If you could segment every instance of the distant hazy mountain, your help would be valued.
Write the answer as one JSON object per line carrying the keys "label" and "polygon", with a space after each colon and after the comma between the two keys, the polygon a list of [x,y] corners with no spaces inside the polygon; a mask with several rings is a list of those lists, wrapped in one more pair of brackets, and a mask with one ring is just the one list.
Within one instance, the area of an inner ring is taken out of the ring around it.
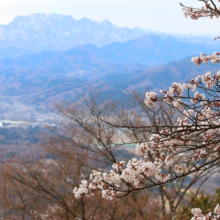
{"label": "distant hazy mountain", "polygon": [[128,77],[123,79],[120,83],[116,83],[123,88],[128,88],[130,87],[140,91],[146,91],[146,88],[148,88],[159,91],[160,88],[165,90],[171,86],[173,82],[183,83],[188,82],[193,78],[197,77],[196,76],[205,74],[207,71],[211,71],[213,74],[219,71],[219,65],[215,65],[211,63],[205,64],[198,66],[191,62],[191,56],[190,56],[178,61],[170,62],[164,65],[159,66],[145,69],[140,71],[134,71],[129,73]]}
{"label": "distant hazy mountain", "polygon": [[134,39],[145,34],[144,31],[137,28],[131,29],[118,27],[107,20],[101,22],[91,21],[90,19],[84,18],[80,20],[76,20],[71,16],[56,14],[33,14],[28,16],[17,16],[12,22],[7,25],[0,25],[0,48],[16,47],[24,49],[47,50],[66,50],[74,47],[78,45],[92,44],[98,47],[104,46],[113,42],[125,42],[129,40]]}
{"label": "distant hazy mountain", "polygon": [[[118,27],[107,20],[102,22],[98,22],[85,18],[76,21],[73,17],[67,15],[53,14],[33,14],[28,16],[17,16],[12,22],[7,25],[0,25],[0,58],[11,58],[26,54],[39,53],[45,51],[63,51],[71,49],[77,46],[91,44],[99,48],[106,46],[109,51],[108,44],[117,43],[114,48],[110,45],[112,51],[115,50],[113,54],[117,55],[117,59],[121,56],[121,59],[126,50],[129,49],[128,53],[139,52],[136,54],[138,59],[142,55],[138,53],[143,53],[143,50],[148,49],[148,54],[157,53],[160,57],[160,53],[168,52],[167,55],[171,54],[175,49],[176,51],[169,60],[175,59],[180,52],[179,43],[187,43],[185,47],[181,44],[185,52],[187,49],[187,44],[199,44],[201,47],[200,53],[204,47],[211,47],[210,50],[219,43],[215,42],[208,36],[178,35],[173,35],[147,29],[133,28],[134,29]],[[131,40],[139,39],[140,40],[135,41],[136,47],[135,51],[125,47],[130,45]],[[124,47],[124,51],[122,55],[119,52],[117,54],[118,46]],[[183,52],[182,58],[188,54]],[[119,43],[124,43],[128,41],[130,42],[122,45]],[[196,48],[192,45],[191,51]],[[145,35],[149,37],[139,38]],[[148,59],[150,55],[146,55],[146,59]],[[167,62],[167,58],[164,58],[164,62]],[[140,48],[144,45],[144,49]],[[159,65],[162,63],[158,63],[155,65]],[[196,49],[195,54],[198,53]]]}
{"label": "distant hazy mountain", "polygon": [[177,41],[182,42],[196,44],[215,46],[218,46],[219,44],[219,42],[218,41],[214,41],[214,37],[210,35],[198,35],[200,36],[189,34],[185,34],[187,35],[181,34],[172,34],[174,35],[161,33],[156,35],[164,39],[172,37],[174,37]]}
{"label": "distant hazy mountain", "polygon": [[210,35],[202,35],[184,34],[173,34],[165,33],[158,31],[156,31],[148,29],[140,29],[143,31],[147,34],[152,34],[157,36],[163,39],[170,38],[170,37],[174,37],[177,41],[182,42],[196,44],[211,45],[215,45],[213,46],[219,45],[217,44],[219,43],[214,41],[214,36]]}
{"label": "distant hazy mountain", "polygon": [[23,55],[12,59],[8,58],[0,60],[0,68],[1,72],[11,71],[12,67],[14,70],[14,77],[18,73],[27,70],[33,74],[44,72],[49,77],[73,77],[83,79],[96,79],[107,74],[115,71],[126,72],[131,72],[138,69],[143,69],[149,66],[158,66],[174,60],[179,60],[190,55],[197,55],[202,51],[206,53],[212,53],[215,47],[198,44],[191,44],[177,41],[174,37],[171,37],[164,39],[154,35],[146,35],[133,40],[131,40],[124,43],[112,43],[101,48],[96,47],[91,44],[82,46],[78,46],[70,50],[60,52],[52,51],[43,52],[35,54]]}
{"label": "distant hazy mountain", "polygon": [[[37,14],[28,16],[18,17],[8,25],[0,25],[0,81],[1,85],[0,90],[1,97],[14,97],[23,103],[40,107],[45,106],[52,100],[67,99],[76,100],[79,94],[84,94],[90,88],[96,90],[102,89],[102,94],[107,96],[112,93],[117,94],[117,98],[121,98],[121,91],[125,89],[135,88],[142,91],[146,91],[146,87],[157,88],[167,88],[173,81],[182,82],[196,74],[203,73],[208,70],[215,70],[218,66],[208,64],[197,67],[190,61],[191,56],[198,55],[201,51],[208,54],[214,51],[219,51],[218,42],[209,43],[210,38],[205,36],[198,37],[192,36],[176,36],[155,32],[152,35],[150,30],[120,28],[107,21],[100,22],[95,22],[85,18],[77,21],[70,16],[57,15],[51,14]],[[187,59],[182,60],[185,56]]]}
{"label": "distant hazy mountain", "polygon": [[113,66],[110,70],[101,65],[92,71],[90,72],[97,76],[92,79],[79,79],[79,74],[71,75],[71,70],[58,76],[53,76],[53,69],[49,70],[49,68],[46,70],[35,68],[26,68],[10,67],[9,69],[0,71],[0,81],[1,85],[0,90],[1,97],[13,97],[25,104],[35,106],[35,108],[43,108],[51,102],[65,99],[69,99],[75,102],[82,94],[86,94],[89,88],[95,91],[100,90],[102,91],[101,95],[108,97],[113,93],[118,100],[122,95],[121,91],[129,89],[136,89],[144,93],[149,88],[154,90],[163,89],[167,89],[174,81],[183,83],[184,81],[189,80],[197,75],[203,74],[210,69],[214,73],[219,70],[217,65],[208,64],[197,67],[190,61],[190,56],[180,61],[174,61],[164,65],[156,67],[148,67],[144,68],[137,65],[134,69],[134,66],[124,65],[120,64]]}
{"label": "distant hazy mountain", "polygon": [[151,66],[157,66],[168,62],[174,60],[178,60],[182,59],[187,56],[192,55],[198,55],[202,52],[209,54],[216,50],[218,51],[220,48],[219,44],[211,45],[195,43],[189,43],[178,41],[175,37],[171,36],[167,36],[166,38],[154,35],[146,35],[133,40],[128,41],[124,43],[113,43],[102,48],[101,48],[104,57],[108,57],[112,56],[112,59],[123,62],[127,62],[140,63]]}

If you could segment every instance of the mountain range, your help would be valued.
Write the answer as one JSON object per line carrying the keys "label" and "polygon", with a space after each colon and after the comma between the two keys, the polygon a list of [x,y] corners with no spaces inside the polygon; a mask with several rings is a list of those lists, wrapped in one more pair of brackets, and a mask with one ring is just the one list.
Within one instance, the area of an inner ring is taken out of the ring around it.
{"label": "mountain range", "polygon": [[[24,54],[39,53],[45,51],[65,51],[81,45],[91,44],[99,48],[115,42],[123,43],[140,37],[146,35],[150,35],[152,34],[157,36],[164,41],[172,41],[172,39],[179,42],[204,45],[213,47],[218,44],[207,36],[179,35],[173,35],[145,29],[135,28],[118,27],[107,20],[101,22],[93,21],[87,18],[77,20],[68,15],[54,14],[33,14],[26,16],[18,16],[13,21],[6,25],[0,25],[0,58],[10,57],[11,58]],[[175,48],[175,45],[171,46]]]}
{"label": "mountain range", "polygon": [[22,16],[15,18],[9,25],[0,25],[0,80],[1,84],[0,91],[1,97],[15,98],[26,105],[30,105],[39,110],[45,109],[48,103],[63,99],[69,99],[75,102],[80,94],[86,94],[89,88],[95,91],[101,90],[103,95],[108,96],[113,93],[117,99],[121,98],[122,91],[129,89],[136,89],[144,93],[149,88],[154,90],[159,89],[165,89],[171,85],[173,81],[184,82],[194,76],[205,72],[209,70],[216,71],[218,66],[209,64],[196,67],[190,60],[193,55],[197,55],[203,52],[208,54],[219,49],[218,42],[213,42],[209,43],[211,37],[201,36],[179,36],[136,28],[133,29],[117,27],[108,21],[96,22],[86,18],[80,20],[76,20],[70,16],[57,15],[53,14],[35,14],[28,16]]}
{"label": "mountain range", "polygon": [[48,77],[72,77],[84,79],[96,79],[104,74],[116,71],[127,72],[151,66],[158,66],[175,60],[179,60],[193,54],[198,55],[202,51],[206,53],[211,53],[217,47],[212,47],[209,45],[196,44],[180,42],[173,37],[171,37],[164,39],[154,35],[145,35],[134,40],[131,40],[124,43],[115,42],[103,47],[99,48],[91,44],[87,45],[77,46],[66,51],[45,51],[40,53],[20,55],[14,58],[8,58],[0,59],[0,70],[5,73],[12,68],[16,69],[18,73],[28,68],[31,74],[39,72],[47,72]]}
{"label": "mountain range", "polygon": [[128,29],[130,28],[122,28],[118,27],[107,20],[100,22],[92,21],[87,18],[76,20],[72,17],[67,15],[51,14],[33,14],[28,16],[17,16],[12,22],[7,25],[0,25],[0,48],[7,48],[14,47],[22,49],[30,49],[34,51],[53,50],[67,50],[79,45],[92,44],[98,47],[104,46],[113,42],[124,42],[141,36],[145,34],[145,32],[138,28]]}

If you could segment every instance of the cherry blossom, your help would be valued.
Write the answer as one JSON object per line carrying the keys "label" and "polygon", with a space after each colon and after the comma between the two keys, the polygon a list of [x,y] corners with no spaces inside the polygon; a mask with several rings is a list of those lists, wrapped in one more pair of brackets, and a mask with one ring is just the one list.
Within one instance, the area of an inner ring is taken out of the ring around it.
{"label": "cherry blossom", "polygon": [[196,217],[203,217],[202,210],[199,208],[195,208],[191,210],[192,214]]}
{"label": "cherry blossom", "polygon": [[203,214],[203,211],[199,208],[193,208],[191,211],[191,213],[195,216],[190,220],[216,220],[220,219],[220,209],[219,204],[215,207],[214,212],[210,212],[207,214]]}
{"label": "cherry blossom", "polygon": [[[214,74],[207,72],[202,75],[190,80],[188,84],[173,83],[167,91],[162,90],[160,98],[155,92],[150,92],[146,93],[146,97],[145,104],[149,107],[156,107],[158,102],[164,102],[176,110],[181,114],[177,120],[177,126],[170,127],[170,126],[161,127],[159,132],[153,132],[149,139],[142,143],[138,143],[136,147],[136,154],[141,157],[140,159],[134,158],[125,163],[124,161],[118,162],[112,165],[113,169],[106,172],[94,171],[90,176],[90,181],[83,180],[79,187],[74,189],[75,198],[80,198],[83,196],[93,196],[95,191],[102,191],[102,197],[109,200],[125,195],[129,192],[128,185],[133,189],[142,189],[166,183],[182,176],[187,175],[205,167],[207,170],[210,163],[212,165],[219,161],[220,149],[218,136],[220,135],[220,116],[218,112],[219,102],[216,98],[216,94],[219,84],[219,78],[220,73]],[[207,215],[203,215],[200,209],[198,208],[192,210],[194,220],[199,219],[207,219]],[[220,210],[218,205],[215,210],[215,214],[219,214]],[[202,92],[207,93],[208,99]]]}
{"label": "cherry blossom", "polygon": [[155,105],[156,98],[157,94],[154,92],[148,92],[146,93],[146,97],[145,101],[146,105],[151,106],[149,107],[154,107]]}
{"label": "cherry blossom", "polygon": [[[143,142],[136,145],[136,153],[138,157],[127,161],[126,164],[123,160],[112,165],[113,170],[108,170],[107,172],[93,171],[90,177],[90,183],[83,180],[79,187],[74,189],[75,198],[80,198],[84,195],[88,196],[92,196],[95,191],[102,191],[102,197],[111,200],[117,197],[124,196],[135,190],[139,190],[164,184],[187,175],[192,175],[197,171],[211,170],[219,165],[220,159],[220,142],[219,138],[220,134],[220,116],[219,112],[220,102],[219,98],[220,86],[220,70],[215,75],[208,71],[202,75],[198,76],[183,84],[174,82],[168,90],[159,89],[160,95],[155,92],[147,92],[144,102],[150,108],[157,108],[159,102],[165,103],[170,109],[175,109],[179,116],[175,124],[169,124],[169,119],[164,124],[157,127],[153,124],[145,128],[150,134],[150,138]],[[202,0],[206,5],[199,9],[182,5],[185,16],[196,20],[202,17],[219,17],[220,11],[212,1]],[[204,214],[202,210],[198,207],[192,209],[191,211],[194,216],[192,220],[220,219],[220,207],[218,204],[212,213]],[[212,55],[207,55],[203,53],[198,56],[192,58],[192,62],[197,65],[208,63],[210,61],[215,64],[220,62],[220,53],[216,52]],[[169,118],[173,116],[167,113]],[[132,129],[140,129],[138,128],[132,127]]]}
{"label": "cherry blossom", "polygon": [[219,18],[220,14],[220,7],[217,7],[214,1],[206,0],[199,0],[204,2],[204,6],[200,8],[196,8],[184,6],[181,2],[180,4],[182,7],[183,12],[185,17],[187,18],[189,17],[194,20],[198,20],[199,18],[206,17],[210,17],[212,19],[214,17]]}

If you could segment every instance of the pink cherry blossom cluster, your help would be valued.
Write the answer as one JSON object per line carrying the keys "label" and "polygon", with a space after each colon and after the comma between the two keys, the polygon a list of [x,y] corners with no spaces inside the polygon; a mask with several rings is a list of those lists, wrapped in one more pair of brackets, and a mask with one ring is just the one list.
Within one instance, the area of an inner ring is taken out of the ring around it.
{"label": "pink cherry blossom cluster", "polygon": [[[167,104],[171,104],[172,103],[172,99],[169,97],[174,96],[178,96],[182,95],[183,89],[182,85],[178,83],[174,82],[172,86],[170,87],[169,91],[166,91],[160,90],[160,93],[164,94],[162,93],[164,93],[166,98],[164,100]],[[180,99],[176,99],[174,102],[175,106],[181,109],[182,107],[182,101]]]}
{"label": "pink cherry blossom cluster", "polygon": [[145,103],[147,106],[154,107],[155,105],[156,97],[156,93],[152,92],[147,92],[146,95]]}
{"label": "pink cherry blossom cluster", "polygon": [[205,6],[204,6],[200,8],[187,7],[181,4],[183,11],[185,17],[187,18],[189,17],[194,20],[197,20],[202,17],[208,17],[212,18],[214,17],[219,18],[220,14],[220,8],[215,5],[213,1],[211,6],[211,4],[208,4],[208,1],[206,1]]}
{"label": "pink cherry blossom cluster", "polygon": [[[90,181],[82,180],[81,185],[73,190],[76,198],[80,198],[83,196],[93,196],[95,191],[101,191],[104,199],[110,200],[124,195],[129,191],[129,187],[133,189],[142,189],[151,186],[165,183],[172,180],[180,175],[180,177],[197,170],[198,164],[207,163],[208,164],[220,156],[220,147],[219,142],[212,141],[220,135],[220,118],[218,111],[220,103],[215,97],[206,99],[205,95],[195,90],[198,88],[205,91],[217,87],[219,82],[220,72],[213,75],[209,72],[192,80],[187,84],[173,83],[168,91],[159,90],[163,97],[158,97],[156,92],[147,92],[146,97],[145,104],[150,107],[155,107],[157,102],[163,101],[183,114],[177,120],[177,126],[171,127],[162,127],[158,133],[153,133],[149,140],[136,146],[136,153],[144,158],[140,159],[133,158],[126,163],[124,161],[118,162],[112,165],[113,170],[107,172],[93,171],[90,177]],[[192,210],[193,216],[192,220],[203,219],[211,219],[208,217],[213,216],[217,219],[219,207],[218,205],[213,215],[212,213],[207,215],[202,214],[201,209],[196,208]],[[217,128],[211,126],[219,126],[218,130]],[[189,165],[187,161],[191,161]]]}
{"label": "pink cherry blossom cluster", "polygon": [[[74,193],[76,198],[80,198],[84,195],[89,196],[95,195],[92,193],[101,189],[103,198],[111,200],[121,194],[123,186],[123,183],[127,183],[134,188],[142,188],[145,184],[146,179],[154,179],[154,181],[165,182],[169,180],[170,175],[161,173],[162,164],[162,160],[157,158],[152,162],[146,159],[146,158],[138,160],[134,158],[125,165],[124,161],[113,164],[113,168],[117,170],[121,170],[121,174],[116,173],[114,170],[111,170],[107,173],[103,173],[99,171],[94,171],[90,176],[91,181],[88,185],[88,181],[84,180],[80,184],[79,188],[74,188]],[[144,143],[142,146],[144,147]],[[143,153],[143,151],[140,152]]]}
{"label": "pink cherry blossom cluster", "polygon": [[[194,143],[195,142],[199,143],[200,147],[204,146],[205,149],[199,149],[195,146],[195,151],[192,146],[190,150],[195,161],[199,162],[197,161],[210,157],[214,158],[217,152],[212,150],[217,148],[217,143],[213,143],[211,144],[210,140],[217,137],[220,133],[219,129],[214,129],[209,128],[210,125],[215,126],[220,126],[220,118],[218,112],[219,102],[215,97],[212,101],[209,97],[208,102],[205,98],[205,95],[195,91],[197,87],[206,91],[205,87],[203,86],[203,82],[206,86],[206,88],[210,89],[215,86],[218,86],[220,72],[212,76],[210,71],[203,75],[191,80],[189,84],[185,84],[181,85],[176,83],[173,84],[168,91],[162,91],[160,92],[166,96],[163,98],[157,98],[154,104],[158,101],[162,100],[171,106],[182,112],[183,117],[179,117],[177,121],[178,121],[179,125],[177,128],[172,128],[172,132],[169,128],[165,129],[161,129],[160,134],[153,134],[150,139],[149,143],[145,144],[142,150],[143,152],[151,150],[151,151],[157,149],[167,149],[171,157],[173,152],[176,154],[182,151],[182,146],[187,147],[195,145]],[[174,169],[178,174],[186,171],[184,167],[178,166]],[[184,96],[183,94],[185,88],[187,91],[187,94],[190,90],[193,95]],[[193,106],[186,102],[188,98],[193,104]],[[192,118],[194,121],[193,123]],[[218,153],[219,156],[219,150]]]}
{"label": "pink cherry blossom cluster", "polygon": [[[220,106],[217,100],[205,99],[205,94],[200,94],[197,90],[195,93],[196,88],[205,89],[209,89],[218,85],[219,73],[212,75],[209,71],[203,75],[191,80],[188,84],[173,83],[168,91],[160,91],[165,96],[161,98],[154,92],[150,92],[146,93],[146,98],[145,103],[150,107],[155,107],[157,101],[164,101],[182,113],[182,116],[177,119],[178,126],[170,128],[169,127],[161,128],[159,133],[153,133],[149,140],[136,146],[136,151],[138,155],[143,156],[143,160],[134,158],[126,163],[123,161],[113,164],[112,169],[108,172],[94,171],[90,176],[90,181],[83,180],[78,188],[74,189],[75,198],[80,198],[84,195],[88,196],[92,196],[95,191],[102,191],[102,197],[111,200],[115,197],[121,196],[127,191],[126,186],[128,185],[133,189],[140,189],[146,187],[149,182],[157,185],[172,180],[173,177],[185,175],[188,171],[193,172],[193,169],[200,163],[212,161],[219,156],[220,151],[219,140],[217,143],[213,141],[220,133],[220,129],[211,128],[214,126],[220,126],[220,118],[216,108]],[[192,104],[187,103],[187,99],[191,101]],[[192,161],[189,167],[187,161]],[[186,89],[188,96],[184,95]],[[200,217],[196,213],[195,218]],[[203,82],[207,86],[203,87]],[[150,153],[151,158],[148,157]]]}
{"label": "pink cherry blossom cluster", "polygon": [[[152,108],[156,107],[156,103],[162,101],[172,108],[176,109],[181,114],[174,127],[167,125],[159,127],[159,132],[152,131],[151,137],[143,143],[137,144],[136,149],[136,153],[143,158],[139,159],[134,158],[125,163],[124,161],[118,162],[112,165],[112,169],[107,172],[93,171],[90,177],[90,181],[82,180],[81,184],[73,190],[75,197],[80,199],[83,195],[88,196],[93,196],[95,191],[101,191],[103,198],[110,200],[125,195],[130,189],[141,189],[165,183],[179,177],[198,171],[199,166],[207,168],[210,163],[212,165],[213,161],[218,160],[220,153],[220,143],[218,138],[220,135],[220,116],[219,112],[220,102],[217,95],[220,91],[220,71],[213,75],[208,72],[189,81],[191,82],[182,84],[174,82],[168,91],[160,90],[161,96],[154,92],[147,92],[145,102],[147,106]],[[204,215],[201,209],[197,208],[192,210],[193,216],[192,220],[210,219],[210,217],[219,218],[220,212],[219,204],[215,209],[213,214]],[[192,61],[198,65],[202,62],[207,63],[210,59],[213,63],[217,63],[220,59],[220,53],[215,53],[209,56],[201,53],[201,57],[193,58]],[[208,98],[202,92],[206,93]]]}
{"label": "pink cherry blossom cluster", "polygon": [[195,92],[194,97],[194,99],[191,99],[191,102],[194,103],[198,103],[200,99],[201,100],[204,100],[205,102],[205,95],[204,94],[200,94],[197,90],[197,92]]}
{"label": "pink cherry blossom cluster", "polygon": [[[160,90],[160,93],[164,93],[168,95],[169,96],[178,95],[176,96],[181,95],[182,95],[183,91],[183,88],[181,84],[174,82],[170,88],[168,92],[167,90],[166,92],[162,90]],[[153,94],[157,95],[156,93]]]}
{"label": "pink cherry blossom cluster", "polygon": [[[173,127],[172,130],[168,128],[161,129],[160,134],[153,134],[150,139],[149,143],[140,145],[138,150],[143,153],[149,151],[152,153],[157,149],[160,153],[166,149],[169,153],[165,160],[166,165],[172,168],[176,174],[180,175],[188,172],[189,168],[185,163],[179,164],[180,161],[176,162],[178,157],[177,156],[181,157],[182,148],[187,152],[188,156],[191,157],[194,164],[207,162],[208,163],[213,160],[218,159],[220,152],[219,138],[220,132],[220,122],[219,107],[220,105],[218,95],[220,88],[219,82],[220,80],[220,71],[215,74],[208,72],[191,80],[188,84],[181,85],[176,83],[173,84],[168,91],[159,90],[164,96],[164,98],[158,98],[156,93],[157,98],[154,104],[159,101],[162,101],[182,112],[183,117],[178,117],[178,127]],[[213,212],[206,215],[202,214],[202,210],[198,208],[193,209],[192,212],[195,216],[191,220],[197,220],[220,219],[220,207],[218,204]],[[195,91],[197,88],[206,92],[209,97],[206,99],[205,95],[200,93],[200,91]],[[186,155],[184,155],[183,160],[188,161]],[[188,104],[187,100],[191,101],[192,105]]]}
{"label": "pink cherry blossom cluster", "polygon": [[[95,191],[101,191],[103,198],[111,200],[117,197],[124,196],[132,190],[142,189],[166,183],[180,177],[200,171],[200,169],[209,169],[209,166],[214,167],[219,164],[220,146],[220,116],[219,111],[220,103],[218,95],[220,91],[220,71],[213,75],[209,72],[195,78],[188,83],[181,84],[174,82],[167,91],[160,90],[161,96],[154,92],[147,92],[145,102],[148,107],[155,108],[157,102],[164,102],[170,107],[177,110],[180,115],[175,124],[169,125],[169,123],[152,130],[150,138],[143,143],[137,144],[136,148],[136,152],[142,159],[133,158],[126,163],[124,161],[118,162],[112,165],[112,169],[107,172],[97,171],[93,171],[90,177],[90,181],[82,180],[80,186],[74,188],[73,192],[76,198],[80,198],[83,196],[93,196]],[[216,7],[213,0],[200,0],[205,3],[204,7],[198,9],[182,5],[185,16],[196,20],[202,17],[219,17],[220,13],[220,8]],[[215,220],[220,219],[220,207],[218,204],[212,213],[204,214],[200,208],[195,208],[191,211],[194,216],[191,220]],[[212,56],[202,53],[198,56],[192,58],[192,62],[196,65],[204,64],[210,61],[214,64],[220,63],[220,53],[215,52]],[[202,90],[205,94],[201,93]]]}
{"label": "pink cherry blossom cluster", "polygon": [[199,55],[201,56],[193,57],[191,60],[194,64],[198,66],[199,65],[202,63],[206,64],[207,63],[210,61],[214,64],[216,64],[220,62],[220,55],[219,57],[220,53],[218,52],[214,52],[213,55],[209,55],[202,53]]}
{"label": "pink cherry blossom cluster", "polygon": [[[215,74],[211,75],[211,72],[208,72],[201,76],[196,77],[196,78],[191,80],[188,85],[185,83],[182,85],[178,83],[173,83],[173,84],[168,91],[159,90],[161,91],[159,92],[165,95],[163,99],[166,103],[172,105],[178,109],[182,110],[186,110],[185,109],[184,107],[183,109],[184,103],[181,98],[182,95],[184,90],[190,90],[191,92],[195,92],[193,97],[189,97],[192,103],[197,104],[195,103],[202,102],[202,100],[204,104],[205,100],[205,95],[195,91],[197,87],[205,89],[201,86],[203,82],[209,90],[210,89],[219,83],[220,79],[220,71]],[[145,100],[145,104],[150,107],[155,107],[156,105],[156,101],[160,101],[162,99],[156,98],[158,94],[154,92],[153,95],[153,99],[150,100],[154,103],[152,104],[147,101],[149,100]],[[147,92],[145,97],[150,97],[152,93],[151,92]],[[211,104],[216,105],[216,101]],[[183,97],[186,98],[188,97]]]}
{"label": "pink cherry blossom cluster", "polygon": [[207,8],[199,9],[195,9],[191,7],[189,8],[184,8],[183,6],[184,15],[187,19],[189,17],[194,20],[197,20],[202,17],[208,17],[210,14],[210,10]]}
{"label": "pink cherry blossom cluster", "polygon": [[199,208],[193,208],[191,211],[194,216],[191,220],[216,220],[220,219],[220,208],[219,204],[215,207],[214,212],[215,213],[209,212],[208,214],[204,215],[202,210]]}

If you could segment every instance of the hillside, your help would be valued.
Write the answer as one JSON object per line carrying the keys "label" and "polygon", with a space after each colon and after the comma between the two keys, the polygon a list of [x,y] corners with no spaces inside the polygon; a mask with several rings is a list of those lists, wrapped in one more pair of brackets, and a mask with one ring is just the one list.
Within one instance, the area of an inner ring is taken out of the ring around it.
{"label": "hillside", "polygon": [[192,77],[210,70],[217,71],[219,66],[210,64],[204,65],[197,67],[190,61],[191,56],[182,60],[170,62],[164,65],[156,67],[145,67],[136,65],[132,66],[120,64],[111,66],[111,69],[106,67],[105,72],[103,66],[94,66],[93,72],[88,68],[87,73],[89,77],[80,77],[76,74],[71,76],[68,66],[64,69],[60,68],[63,72],[58,74],[52,70],[58,70],[58,68],[53,66],[53,62],[46,70],[40,69],[39,66],[32,68],[17,68],[13,67],[0,71],[0,81],[1,85],[0,90],[1,96],[16,97],[22,102],[36,106],[46,106],[54,100],[69,99],[73,101],[77,99],[80,95],[85,94],[89,88],[93,90],[101,89],[106,95],[115,94],[119,99],[121,96],[121,91],[131,88],[144,92],[149,87],[152,89],[165,89],[170,86],[173,81],[179,82],[183,82]]}
{"label": "hillside", "polygon": [[3,75],[14,72],[14,76],[20,74],[24,74],[28,70],[29,74],[42,76],[42,74],[50,78],[53,77],[73,77],[83,79],[94,79],[109,73],[117,71],[122,72],[130,72],[138,69],[142,69],[149,66],[158,66],[175,60],[179,60],[190,55],[198,54],[202,51],[206,53],[212,53],[213,50],[218,48],[205,45],[180,42],[175,39],[176,38],[171,37],[164,39],[154,35],[146,35],[133,40],[131,40],[124,43],[115,42],[103,47],[99,48],[91,44],[88,45],[78,46],[66,51],[45,51],[40,53],[17,56],[16,58],[10,58],[0,59],[0,70]]}

